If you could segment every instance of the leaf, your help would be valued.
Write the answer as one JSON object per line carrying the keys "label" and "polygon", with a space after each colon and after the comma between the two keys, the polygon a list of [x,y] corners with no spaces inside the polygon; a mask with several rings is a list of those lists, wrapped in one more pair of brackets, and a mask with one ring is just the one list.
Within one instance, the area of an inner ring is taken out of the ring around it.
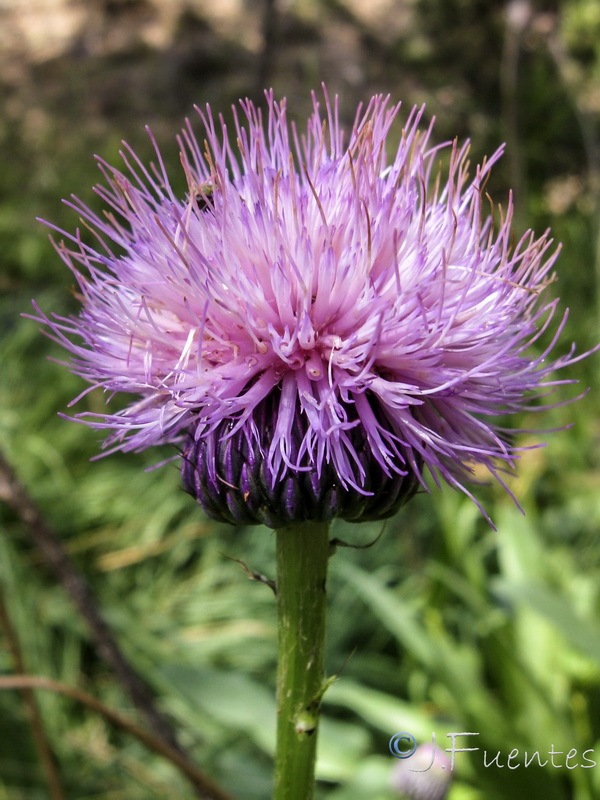
{"label": "leaf", "polygon": [[245,732],[259,748],[272,756],[275,749],[275,728],[276,714],[275,701],[269,692],[261,685],[245,675],[222,672],[207,668],[170,664],[164,666],[160,671],[176,691],[197,708],[211,716],[225,727]]}
{"label": "leaf", "polygon": [[325,703],[342,706],[353,711],[371,725],[389,735],[402,731],[410,732],[420,742],[431,741],[432,732],[436,726],[433,716],[421,710],[414,705],[398,699],[386,693],[369,688],[347,679],[343,678],[330,688],[325,696]]}
{"label": "leaf", "polygon": [[549,622],[567,641],[587,655],[600,665],[600,625],[592,619],[586,619],[577,614],[566,597],[559,594],[548,586],[538,583],[514,583],[499,579],[493,583],[495,590],[511,602],[518,604],[525,604]]}

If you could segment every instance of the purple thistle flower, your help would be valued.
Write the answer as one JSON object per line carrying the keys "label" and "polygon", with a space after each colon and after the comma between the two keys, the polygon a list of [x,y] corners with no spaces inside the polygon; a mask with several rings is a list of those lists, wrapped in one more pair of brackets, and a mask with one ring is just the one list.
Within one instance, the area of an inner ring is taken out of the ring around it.
{"label": "purple thistle flower", "polygon": [[[126,146],[123,173],[99,159],[106,185],[95,188],[109,209],[100,217],[75,197],[70,203],[97,238],[93,247],[77,231],[55,247],[78,280],[83,310],[75,319],[37,313],[54,338],[72,353],[71,371],[110,393],[125,392],[141,397],[123,410],[108,414],[80,413],[74,419],[112,432],[105,443],[111,450],[139,450],[165,442],[181,444],[184,484],[212,517],[278,526],[299,519],[386,517],[424,484],[423,470],[465,492],[479,464],[501,481],[499,471],[513,468],[518,452],[497,417],[538,406],[537,401],[562,383],[549,374],[577,360],[571,352],[551,362],[547,358],[564,326],[565,314],[549,347],[540,354],[528,351],[552,321],[557,300],[541,301],[557,253],[547,232],[537,240],[531,231],[513,244],[511,200],[494,225],[484,190],[488,175],[502,148],[468,175],[468,144],[430,145],[431,128],[420,130],[423,109],[410,112],[394,155],[388,159],[388,136],[400,110],[378,95],[357,115],[348,143],[339,124],[337,103],[326,99],[324,118],[316,101],[304,136],[286,121],[286,106],[267,94],[267,118],[248,100],[235,115],[234,135],[210,111],[197,109],[205,130],[198,140],[188,122],[178,142],[189,191],[183,199],[174,195],[158,148],[156,165],[149,171]],[[443,177],[436,165],[441,156],[450,161]]]}
{"label": "purple thistle flower", "polygon": [[391,786],[400,794],[409,800],[444,800],[450,791],[452,778],[452,762],[445,752],[437,749],[435,745],[425,744],[418,746],[413,755],[396,763],[391,776]]}

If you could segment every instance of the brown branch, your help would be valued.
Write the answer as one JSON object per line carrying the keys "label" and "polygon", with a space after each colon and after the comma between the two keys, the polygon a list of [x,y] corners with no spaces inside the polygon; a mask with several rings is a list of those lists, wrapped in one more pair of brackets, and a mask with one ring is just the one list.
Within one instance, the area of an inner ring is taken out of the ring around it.
{"label": "brown branch", "polygon": [[270,88],[270,84],[275,70],[275,63],[277,44],[278,22],[278,17],[277,0],[264,0],[264,5],[262,23],[262,47],[259,58],[257,74],[257,83],[256,90],[257,98],[262,99],[264,91]]}
{"label": "brown branch", "polygon": [[507,158],[515,207],[519,207],[525,203],[526,189],[521,141],[519,126],[519,69],[523,38],[531,22],[532,10],[527,3],[523,3],[518,0],[512,0],[506,4],[505,15],[505,24],[502,55],[500,67],[501,105],[501,116],[507,147]]}
{"label": "brown branch", "polygon": [[[33,738],[47,782],[51,800],[66,800],[66,796],[63,790],[58,769],[54,755],[47,738],[41,714],[34,693],[28,688],[22,687],[21,692],[30,722]],[[5,635],[17,672],[26,673],[25,663],[17,634],[13,626],[4,601],[3,593],[0,586],[0,625]]]}
{"label": "brown branch", "polygon": [[80,703],[101,714],[114,725],[123,729],[135,737],[147,747],[176,765],[180,770],[191,782],[195,788],[202,788],[204,796],[220,800],[232,800],[231,796],[217,785],[176,749],[162,739],[140,727],[128,718],[110,708],[94,697],[79,689],[42,676],[18,675],[0,677],[0,690],[13,689],[43,689],[62,694],[72,698]]}
{"label": "brown branch", "polygon": [[[143,713],[151,730],[187,764],[192,763],[179,743],[169,722],[155,707],[153,694],[126,659],[98,609],[92,592],[84,577],[78,572],[57,535],[48,524],[0,451],[0,498],[16,511],[45,562],[72,600],[87,624],[98,653],[110,667],[138,710]],[[206,788],[206,782],[197,784],[198,796],[206,800],[220,800],[228,796],[221,790],[212,793]]]}

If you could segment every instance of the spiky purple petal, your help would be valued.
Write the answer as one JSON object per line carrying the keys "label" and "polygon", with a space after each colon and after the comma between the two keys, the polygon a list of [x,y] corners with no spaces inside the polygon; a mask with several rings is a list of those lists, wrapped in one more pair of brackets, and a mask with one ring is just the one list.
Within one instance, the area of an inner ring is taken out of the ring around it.
{"label": "spiky purple petal", "polygon": [[[420,129],[424,109],[410,111],[394,155],[388,159],[387,137],[400,109],[379,95],[358,113],[347,145],[338,120],[337,102],[326,99],[324,118],[316,101],[304,136],[286,122],[286,106],[268,93],[266,119],[250,101],[243,101],[232,132],[207,109],[198,110],[205,132],[197,139],[188,121],[179,142],[189,193],[182,199],[174,194],[157,147],[158,166],[149,171],[128,147],[123,153],[124,172],[99,161],[106,183],[96,189],[108,208],[100,217],[75,197],[69,202],[97,238],[93,247],[77,231],[55,246],[77,278],[83,306],[78,318],[48,317],[37,308],[38,318],[73,355],[70,369],[97,387],[142,398],[114,414],[79,413],[75,418],[93,427],[114,431],[105,442],[110,449],[139,450],[163,442],[184,442],[184,477],[189,488],[202,477],[197,493],[218,492],[220,481],[234,474],[243,498],[257,482],[253,453],[260,453],[267,495],[278,485],[308,486],[315,477],[367,498],[376,490],[371,470],[383,481],[423,484],[422,467],[466,492],[475,465],[484,465],[494,476],[513,465],[519,453],[496,422],[498,416],[520,412],[560,384],[551,373],[577,360],[572,353],[553,361],[529,351],[555,314],[556,300],[541,300],[556,256],[548,232],[538,239],[529,231],[514,245],[512,199],[496,221],[486,209],[485,183],[503,148],[468,175],[468,145],[430,146],[431,129]],[[245,442],[247,462],[231,465],[226,451]],[[444,180],[435,166],[442,152],[450,158]],[[266,407],[270,413],[268,437],[260,434]]]}

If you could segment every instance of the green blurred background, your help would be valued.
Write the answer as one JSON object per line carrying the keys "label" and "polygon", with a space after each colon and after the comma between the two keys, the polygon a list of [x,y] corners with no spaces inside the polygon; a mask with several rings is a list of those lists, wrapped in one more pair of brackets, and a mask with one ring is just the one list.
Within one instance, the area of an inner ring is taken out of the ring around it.
{"label": "green blurred background", "polygon": [[[71,275],[53,252],[39,216],[73,231],[78,220],[59,200],[73,192],[98,209],[91,187],[99,178],[93,153],[117,164],[121,138],[147,158],[152,152],[143,125],[149,123],[175,173],[179,168],[175,136],[195,102],[225,111],[242,95],[259,99],[264,85],[287,97],[291,114],[302,121],[322,80],[341,97],[342,117],[350,124],[357,104],[375,92],[389,92],[408,107],[426,102],[428,118],[436,115],[435,139],[472,138],[474,161],[506,141],[509,147],[488,188],[501,203],[512,186],[517,202],[517,236],[530,226],[540,233],[550,225],[563,247],[555,290],[572,310],[559,350],[588,349],[598,340],[600,264],[600,4],[595,0],[490,2],[478,0],[230,0],[217,5],[205,0],[11,0],[0,6],[0,446],[94,592],[100,607],[131,664],[156,693],[157,703],[196,762],[240,800],[269,798],[274,736],[275,607],[269,588],[248,580],[234,559],[273,577],[273,534],[265,528],[233,529],[208,522],[181,489],[176,465],[144,472],[170,451],[88,460],[98,451],[98,434],[56,416],[84,386],[49,358],[63,358],[59,347],[39,334],[37,324],[21,317],[35,297],[45,311],[75,312]],[[327,669],[343,675],[326,696],[320,748],[318,797],[330,800],[393,800],[388,737],[400,730],[447,748],[447,731],[479,731],[478,752],[458,755],[448,800],[522,799],[589,800],[600,797],[600,767],[583,769],[583,752],[600,761],[600,428],[598,416],[599,356],[569,370],[591,392],[579,403],[518,421],[524,428],[573,426],[548,437],[548,447],[527,452],[511,485],[527,513],[523,517],[500,489],[486,486],[477,492],[499,528],[493,532],[470,501],[447,489],[419,495],[387,525],[334,525],[334,536],[359,544],[382,536],[369,550],[339,549],[331,568]],[[126,693],[93,645],[86,626],[32,541],[18,511],[0,502],[0,589],[28,671],[80,687],[143,724]],[[66,697],[39,691],[38,700],[68,800],[188,800],[194,793],[175,767],[99,716]],[[51,796],[36,751],[23,697],[0,690],[0,800],[44,800]],[[482,749],[505,765],[510,750],[546,753],[576,749],[575,766],[484,767]],[[17,671],[5,627],[0,632],[0,672],[7,676]],[[79,403],[78,410],[101,408],[104,400],[94,392]],[[579,390],[564,386],[563,400]]]}

